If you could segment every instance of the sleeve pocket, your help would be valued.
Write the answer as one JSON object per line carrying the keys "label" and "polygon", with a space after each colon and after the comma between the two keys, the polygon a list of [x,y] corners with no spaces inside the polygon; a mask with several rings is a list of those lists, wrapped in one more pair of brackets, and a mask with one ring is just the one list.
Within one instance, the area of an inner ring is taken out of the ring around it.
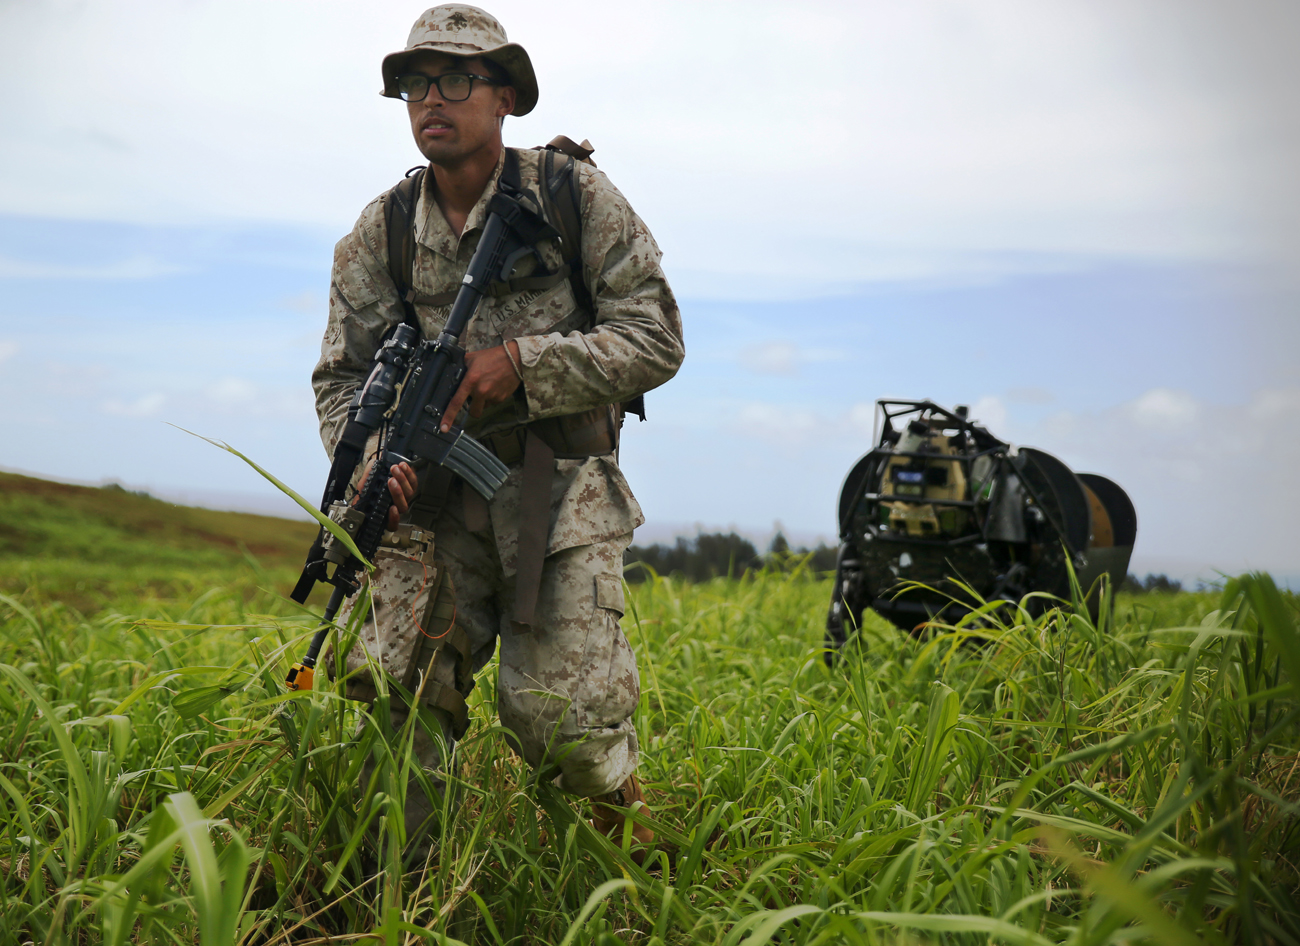
{"label": "sleeve pocket", "polygon": [[598,607],[614,611],[621,616],[625,610],[625,602],[622,581],[618,576],[610,575],[600,575],[595,577],[596,591],[596,603]]}
{"label": "sleeve pocket", "polygon": [[335,249],[333,276],[334,285],[352,310],[357,311],[381,299],[381,293],[363,258],[359,240],[355,233],[339,241]]}

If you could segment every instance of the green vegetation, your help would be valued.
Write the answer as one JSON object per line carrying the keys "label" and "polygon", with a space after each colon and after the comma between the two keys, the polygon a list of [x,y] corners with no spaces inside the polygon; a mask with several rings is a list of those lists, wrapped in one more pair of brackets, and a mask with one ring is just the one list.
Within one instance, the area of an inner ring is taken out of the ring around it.
{"label": "green vegetation", "polygon": [[317,528],[313,523],[179,506],[113,485],[102,488],[75,486],[0,471],[0,593],[19,594],[35,589],[41,598],[69,603],[82,611],[130,607],[159,596],[173,600],[193,599],[213,587],[234,587],[251,595],[259,586],[288,591]]}
{"label": "green vegetation", "polygon": [[1182,590],[1182,585],[1180,581],[1170,579],[1164,574],[1149,574],[1143,579],[1134,574],[1129,574],[1123,583],[1121,590],[1135,594],[1154,593],[1176,593]]}
{"label": "green vegetation", "polygon": [[[836,668],[827,670],[819,647],[829,584],[796,567],[694,584],[654,577],[632,589],[625,627],[641,658],[644,696],[636,717],[660,849],[642,868],[587,826],[582,805],[531,779],[492,723],[492,668],[485,672],[472,702],[475,723],[460,749],[429,862],[402,863],[405,730],[391,753],[353,706],[327,691],[288,697],[279,684],[313,619],[273,593],[302,549],[286,547],[279,565],[255,566],[233,518],[186,509],[151,531],[138,523],[155,500],[122,496],[107,511],[84,498],[88,529],[67,518],[68,532],[103,539],[75,547],[143,558],[115,585],[112,555],[93,558],[95,587],[69,585],[82,562],[62,559],[54,519],[32,513],[19,545],[5,532],[8,589],[0,604],[0,943],[323,943],[327,942],[524,944],[703,943],[1289,943],[1300,943],[1300,725],[1300,655],[1296,600],[1260,577],[1229,583],[1222,593],[1119,596],[1114,618],[1096,625],[1067,608],[976,628],[938,628],[919,641],[873,619]],[[374,778],[357,785],[365,760],[374,760]],[[42,505],[9,494],[5,508]],[[259,520],[271,533],[304,527]]]}
{"label": "green vegetation", "polygon": [[632,545],[624,555],[626,580],[630,583],[640,582],[652,575],[683,578],[693,582],[704,582],[717,577],[740,577],[748,573],[765,570],[789,570],[800,566],[815,573],[834,571],[837,566],[837,549],[819,542],[815,549],[800,548],[792,549],[783,534],[778,530],[766,555],[760,555],[752,542],[734,533],[699,533],[693,538],[678,537],[673,545],[657,543],[646,546]]}

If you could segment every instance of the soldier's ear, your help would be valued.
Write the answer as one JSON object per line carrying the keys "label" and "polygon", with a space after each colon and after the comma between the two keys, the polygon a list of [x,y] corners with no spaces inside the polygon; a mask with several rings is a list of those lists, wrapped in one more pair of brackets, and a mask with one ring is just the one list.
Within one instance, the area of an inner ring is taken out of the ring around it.
{"label": "soldier's ear", "polygon": [[498,90],[500,95],[496,112],[498,118],[503,119],[513,111],[515,106],[517,97],[515,88],[512,86],[501,86]]}

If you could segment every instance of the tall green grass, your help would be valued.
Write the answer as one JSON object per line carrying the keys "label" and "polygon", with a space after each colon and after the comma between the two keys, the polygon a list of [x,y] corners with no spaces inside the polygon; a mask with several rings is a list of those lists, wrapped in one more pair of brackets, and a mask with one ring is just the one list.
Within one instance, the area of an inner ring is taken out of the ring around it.
{"label": "tall green grass", "polygon": [[271,595],[216,589],[189,600],[130,598],[129,609],[85,613],[32,596],[0,598],[0,943],[87,943],[473,943],[502,944],[741,943],[1300,943],[1300,725],[1300,648],[1295,600],[1258,575],[1231,582],[1221,595],[1121,597],[1113,615],[1095,623],[1065,605],[1032,620],[1023,610],[910,638],[873,617],[829,671],[819,648],[829,585],[797,570],[692,585],[658,577],[632,589],[624,626],[640,657],[644,693],[636,717],[659,849],[643,866],[587,826],[584,805],[531,778],[493,723],[492,668],[481,677],[428,860],[412,859],[401,819],[414,720],[388,733],[386,697],[359,728],[356,708],[329,691],[287,696],[280,681],[315,620]]}
{"label": "tall green grass", "polygon": [[67,602],[87,612],[107,608],[135,612],[160,596],[191,601],[215,586],[244,588],[248,597],[259,587],[288,591],[300,572],[303,554],[318,530],[311,522],[182,506],[119,488],[98,488],[59,483],[0,471],[0,594],[18,594],[35,590],[41,598]]}

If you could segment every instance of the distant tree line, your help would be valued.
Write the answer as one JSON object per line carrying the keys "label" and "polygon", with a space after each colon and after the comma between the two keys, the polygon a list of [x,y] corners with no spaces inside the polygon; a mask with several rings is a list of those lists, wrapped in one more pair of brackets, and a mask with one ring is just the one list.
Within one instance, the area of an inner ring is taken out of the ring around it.
{"label": "distant tree line", "polygon": [[146,490],[128,490],[119,483],[115,482],[107,482],[102,485],[101,489],[111,492],[117,492],[144,498],[151,499],[155,498]]}
{"label": "distant tree line", "polygon": [[1130,573],[1123,583],[1120,590],[1136,594],[1157,593],[1167,593],[1172,594],[1181,592],[1183,587],[1182,582],[1168,578],[1166,574],[1147,574],[1144,578],[1140,578],[1135,574]]}
{"label": "distant tree line", "polygon": [[[660,576],[677,575],[698,583],[720,576],[740,577],[748,572],[769,569],[791,570],[806,560],[808,568],[815,572],[831,571],[835,569],[837,549],[820,542],[812,551],[805,547],[792,548],[782,533],[777,532],[766,553],[760,554],[752,542],[733,532],[729,533],[701,533],[690,539],[679,537],[671,544],[632,545],[625,554],[625,566],[643,563]],[[627,582],[643,582],[649,574],[645,568],[628,567],[625,571]]]}

